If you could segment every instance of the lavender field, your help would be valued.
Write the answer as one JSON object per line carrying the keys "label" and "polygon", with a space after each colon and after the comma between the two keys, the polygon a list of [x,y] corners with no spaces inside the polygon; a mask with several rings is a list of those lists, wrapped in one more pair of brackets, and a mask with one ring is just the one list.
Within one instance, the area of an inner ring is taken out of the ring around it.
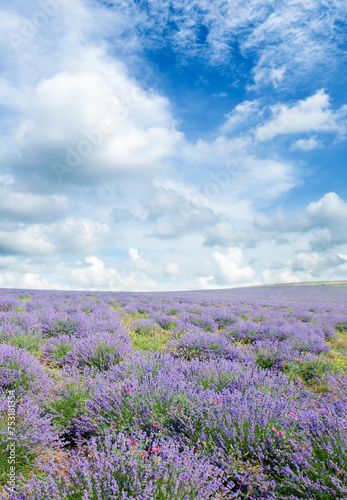
{"label": "lavender field", "polygon": [[0,296],[0,413],[0,499],[57,500],[156,499],[160,500],[251,499],[347,499],[347,286],[277,286],[201,292],[137,293],[62,292],[2,290]]}

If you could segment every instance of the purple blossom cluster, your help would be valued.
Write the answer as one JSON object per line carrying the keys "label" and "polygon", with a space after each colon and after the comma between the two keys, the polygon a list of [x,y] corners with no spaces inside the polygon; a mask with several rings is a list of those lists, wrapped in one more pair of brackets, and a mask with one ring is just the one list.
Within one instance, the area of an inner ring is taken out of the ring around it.
{"label": "purple blossom cluster", "polygon": [[[347,289],[343,287],[287,286],[199,292],[165,293],[92,293],[3,290],[0,296],[0,500],[113,500],[159,500],[248,499],[252,500],[347,499],[347,376],[346,372],[347,326]],[[150,338],[165,339],[164,347],[159,351],[133,349],[133,340]],[[15,447],[17,460],[15,488],[7,483],[8,459],[11,447]],[[9,395],[15,396],[15,427],[10,437],[8,429]]]}
{"label": "purple blossom cluster", "polygon": [[41,390],[47,390],[50,384],[50,380],[43,367],[35,358],[24,349],[19,349],[10,345],[0,344],[0,396],[6,395],[8,391],[12,390],[21,395],[27,392],[37,393]]}

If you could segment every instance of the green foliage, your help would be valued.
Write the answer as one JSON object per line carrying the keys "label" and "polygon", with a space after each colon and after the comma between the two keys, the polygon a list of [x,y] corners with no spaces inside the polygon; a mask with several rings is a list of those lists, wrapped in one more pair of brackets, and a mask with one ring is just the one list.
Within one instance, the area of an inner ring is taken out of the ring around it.
{"label": "green foliage", "polygon": [[53,421],[58,425],[64,427],[72,418],[76,417],[78,413],[82,411],[86,400],[88,396],[88,393],[81,383],[76,382],[72,382],[67,386],[62,388],[60,392],[56,398],[48,403],[46,407],[49,412],[53,415]]}
{"label": "green foliage", "polygon": [[332,362],[323,355],[315,357],[311,359],[297,359],[287,363],[285,366],[285,370],[289,375],[292,379],[299,377],[302,381],[305,384],[313,386],[316,385],[322,385],[322,389],[324,386],[324,380],[327,372],[331,372],[335,371]]}
{"label": "green foliage", "polygon": [[73,343],[71,342],[61,342],[56,345],[54,349],[52,355],[53,353],[54,358],[56,358],[58,362],[64,358],[68,352],[72,350],[73,348]]}
{"label": "green foliage", "polygon": [[18,348],[22,348],[26,350],[35,356],[39,356],[41,352],[41,346],[43,342],[41,337],[34,333],[25,333],[23,332],[18,334],[7,337],[6,342],[9,344],[14,346]]}
{"label": "green foliage", "polygon": [[19,298],[19,300],[24,301],[31,301],[32,299],[32,297],[27,295],[20,295]]}
{"label": "green foliage", "polygon": [[170,335],[165,331],[158,328],[154,331],[152,331],[148,334],[136,334],[135,332],[131,332],[131,338],[134,349],[144,351],[162,351],[165,349],[166,345],[170,338]]}
{"label": "green foliage", "polygon": [[336,325],[336,330],[339,332],[347,332],[347,322],[337,322]]}
{"label": "green foliage", "polygon": [[0,438],[0,486],[6,485],[9,478],[9,474],[13,466],[13,452],[15,457],[15,471],[16,475],[22,474],[25,478],[32,472],[35,459],[37,458],[37,454],[31,450],[29,446],[23,443],[16,441],[12,442],[12,453],[8,441]]}

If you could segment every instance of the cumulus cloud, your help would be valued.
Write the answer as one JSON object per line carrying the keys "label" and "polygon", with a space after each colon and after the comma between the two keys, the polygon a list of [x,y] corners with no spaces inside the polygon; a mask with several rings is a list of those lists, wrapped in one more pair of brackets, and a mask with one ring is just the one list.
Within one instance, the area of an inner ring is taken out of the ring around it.
{"label": "cumulus cloud", "polygon": [[[204,243],[205,247],[217,246],[226,247],[241,244],[248,248],[253,248],[265,241],[272,241],[276,248],[291,243],[298,246],[297,237],[303,235],[311,252],[325,252],[340,245],[347,243],[347,203],[334,192],[325,194],[320,200],[310,203],[302,213],[291,213],[287,214],[280,209],[272,216],[261,213],[255,213],[240,225],[240,219],[235,216],[220,222],[208,229]],[[296,240],[292,238],[296,235]]]}
{"label": "cumulus cloud", "polygon": [[346,130],[345,120],[347,115],[347,105],[334,112],[330,107],[329,97],[324,90],[321,90],[304,100],[302,100],[292,106],[282,105],[276,105],[271,107],[271,111],[273,116],[270,120],[256,129],[255,134],[256,139],[261,142],[271,139],[278,135],[318,132],[328,132],[337,134],[342,138],[344,137]]}
{"label": "cumulus cloud", "polygon": [[292,265],[293,272],[300,271],[309,271],[313,276],[318,277],[321,275],[321,272],[327,269],[331,269],[345,264],[347,260],[344,256],[332,253],[328,253],[322,254],[314,252],[300,252],[296,257]]}
{"label": "cumulus cloud", "polygon": [[307,139],[299,139],[292,145],[292,149],[298,149],[307,152],[317,148],[321,146],[321,142],[315,137],[313,136]]}
{"label": "cumulus cloud", "polygon": [[152,235],[162,239],[175,238],[180,237],[193,232],[198,232],[209,226],[213,225],[219,220],[219,216],[212,210],[203,204],[191,199],[188,192],[183,192],[179,190],[180,186],[171,182],[170,187],[172,188],[158,185],[153,196],[145,202],[145,206],[148,212],[148,221],[154,223],[154,229],[149,233]]}
{"label": "cumulus cloud", "polygon": [[240,136],[230,139],[224,136],[220,136],[211,142],[200,140],[194,144],[186,143],[181,155],[184,162],[190,165],[190,168],[198,168],[204,172],[208,171],[208,176],[204,175],[205,182],[201,181],[201,193],[206,199],[221,198],[229,201],[238,201],[245,198],[252,199],[254,204],[266,200],[277,198],[280,194],[289,190],[295,185],[297,175],[294,166],[291,162],[269,156],[261,157],[255,149],[250,136]]}
{"label": "cumulus cloud", "polygon": [[254,223],[256,228],[270,232],[312,232],[312,238],[310,243],[311,249],[316,251],[325,250],[329,247],[341,244],[347,242],[347,203],[340,198],[335,192],[326,193],[319,201],[310,203],[303,214],[295,214],[287,216],[280,212],[274,217],[269,217],[265,215],[260,215],[256,217]]}
{"label": "cumulus cloud", "polygon": [[[70,272],[69,279],[75,287],[81,287],[87,289],[116,290],[153,290],[157,288],[157,283],[152,279],[148,277],[146,273],[147,269],[143,269],[143,261],[141,261],[139,267],[134,271],[127,273],[122,273],[111,267],[107,267],[101,259],[95,256],[90,256],[85,258],[82,262],[77,262],[74,269]],[[132,262],[140,259],[136,249],[129,249],[129,257]]]}
{"label": "cumulus cloud", "polygon": [[106,224],[86,218],[77,218],[69,217],[62,222],[46,229],[51,234],[51,238],[56,241],[59,250],[65,252],[73,252],[86,254],[100,250],[105,243],[110,233],[110,227]]}
{"label": "cumulus cloud", "polygon": [[295,283],[309,281],[311,277],[309,273],[299,275],[293,272],[291,268],[291,264],[290,262],[284,265],[280,270],[274,270],[268,269],[262,272],[262,276],[265,283],[271,284],[276,283]]}
{"label": "cumulus cloud", "polygon": [[44,227],[36,224],[26,227],[23,223],[18,226],[6,225],[0,228],[0,254],[19,255],[42,256],[54,254],[55,246],[49,239]]}
{"label": "cumulus cloud", "polygon": [[2,176],[0,179],[0,215],[3,220],[17,221],[30,223],[31,222],[53,221],[62,218],[67,212],[69,204],[67,196],[57,195],[47,196],[17,191],[15,185],[15,179],[11,176]]}
{"label": "cumulus cloud", "polygon": [[273,263],[269,268],[261,273],[265,283],[290,283],[305,282],[325,280],[341,280],[345,273],[347,262],[347,256],[329,251],[322,253],[307,251],[302,251],[297,253],[294,258],[290,259],[285,262],[279,262]]}
{"label": "cumulus cloud", "polygon": [[33,289],[45,290],[46,289],[57,289],[59,285],[52,283],[48,280],[43,278],[38,274],[34,273],[20,273],[12,271],[10,272],[0,273],[0,287],[6,288]]}
{"label": "cumulus cloud", "polygon": [[[278,211],[276,215],[272,217],[262,214],[255,217],[254,223],[255,231],[252,236],[255,241],[270,240],[274,240],[283,234],[300,236],[304,237],[307,245],[307,250],[310,255],[324,254],[335,252],[335,258],[326,260],[332,269],[335,263],[341,264],[340,260],[336,257],[337,253],[337,248],[347,243],[347,203],[343,200],[335,193],[331,192],[323,196],[320,200],[312,202],[308,205],[303,213],[297,213],[286,215],[282,211]],[[297,246],[297,242],[293,239],[293,243]]]}
{"label": "cumulus cloud", "polygon": [[12,255],[21,255],[40,256],[61,254],[68,253],[78,253],[82,255],[86,255],[92,251],[99,251],[105,244],[110,235],[110,227],[106,224],[86,218],[79,218],[69,217],[59,222],[48,224],[3,223],[0,226],[0,253]]}
{"label": "cumulus cloud", "polygon": [[103,54],[93,53],[88,55],[85,69],[59,73],[38,83],[25,118],[19,125],[15,134],[15,147],[18,155],[26,160],[23,164],[14,158],[8,158],[24,176],[30,164],[30,172],[53,183],[62,180],[66,183],[83,182],[122,175],[126,176],[136,172],[146,174],[160,168],[164,159],[173,154],[181,135],[175,128],[175,123],[170,114],[168,100],[156,94],[146,92],[127,76],[125,68],[119,63],[108,64]]}
{"label": "cumulus cloud", "polygon": [[83,262],[76,262],[76,268],[70,272],[70,280],[75,285],[85,288],[98,289],[98,288],[111,289],[119,287],[121,280],[117,271],[113,268],[107,268],[101,259],[95,256],[90,256],[85,258]]}
{"label": "cumulus cloud", "polygon": [[222,275],[227,281],[229,285],[238,284],[244,282],[248,282],[255,276],[255,272],[250,266],[246,266],[242,267],[243,260],[243,256],[242,252],[240,248],[229,248],[227,254],[223,254],[217,251],[212,253],[212,256],[218,267]]}
{"label": "cumulus cloud", "polygon": [[140,257],[138,250],[134,248],[130,248],[128,253],[130,260],[129,266],[133,272],[138,273],[144,273],[147,277],[152,276],[156,276],[161,273],[155,266],[148,262],[144,259]]}

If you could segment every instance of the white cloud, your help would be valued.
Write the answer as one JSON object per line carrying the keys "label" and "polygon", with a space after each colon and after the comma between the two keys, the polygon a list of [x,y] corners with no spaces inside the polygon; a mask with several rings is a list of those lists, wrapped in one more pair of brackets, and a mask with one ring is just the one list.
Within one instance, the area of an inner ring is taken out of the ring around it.
{"label": "white cloud", "polygon": [[347,224],[347,202],[344,202],[335,192],[331,192],[324,195],[319,201],[310,203],[307,208],[307,213],[310,218],[319,224],[322,224],[335,227],[336,229],[341,228],[341,224]]}
{"label": "white cloud", "polygon": [[[76,268],[71,271],[69,277],[69,281],[76,287],[81,287],[86,289],[117,290],[155,290],[158,286],[156,282],[147,276],[145,272],[139,272],[121,273],[112,267],[107,267],[101,259],[95,256],[90,256],[85,258],[83,262],[76,263]],[[136,249],[129,249],[130,259],[136,261],[139,257]]]}
{"label": "white cloud", "polygon": [[306,231],[313,228],[327,228],[337,232],[345,228],[347,221],[347,202],[343,201],[336,193],[331,192],[324,195],[320,200],[310,203],[307,207],[304,214],[294,214],[286,217],[281,211],[276,216],[272,218],[265,215],[259,215],[255,221],[256,226],[260,229],[279,231]]}
{"label": "white cloud", "polygon": [[49,224],[3,223],[0,227],[0,253],[12,255],[25,255],[36,256],[55,255],[61,253],[76,253],[81,255],[85,255],[93,251],[99,251],[105,244],[110,236],[110,227],[106,224],[86,218],[80,218],[68,217],[62,221]]}
{"label": "white cloud", "polygon": [[340,280],[344,278],[347,267],[347,259],[346,255],[331,252],[319,253],[307,251],[301,251],[290,259],[283,263],[279,262],[273,263],[270,268],[262,272],[262,276],[265,283],[287,283],[306,282],[319,281]]}
{"label": "white cloud", "polygon": [[130,267],[132,272],[137,273],[142,273],[147,276],[156,276],[160,274],[157,268],[148,262],[144,259],[140,257],[138,250],[134,248],[130,248],[128,252],[130,259]]}
{"label": "white cloud", "polygon": [[307,139],[300,139],[298,140],[293,144],[291,149],[299,149],[303,151],[307,152],[320,147],[321,143],[317,138],[312,136],[313,137],[311,137]]}
{"label": "white cloud", "polygon": [[243,260],[243,256],[242,252],[240,248],[229,248],[227,254],[223,254],[217,251],[212,253],[212,257],[217,265],[221,274],[226,281],[230,285],[234,285],[246,282],[250,282],[255,276],[255,271],[250,266],[246,266],[242,267]]}
{"label": "white cloud", "polygon": [[260,100],[254,100],[252,101],[244,101],[235,106],[235,108],[231,112],[226,115],[226,119],[220,130],[222,134],[228,133],[232,131],[237,127],[247,121],[247,126],[251,122],[259,119],[260,109]]}
{"label": "white cloud", "polygon": [[105,266],[101,259],[95,256],[89,256],[84,259],[83,263],[76,263],[80,266],[70,272],[70,276],[69,277],[71,282],[76,285],[85,288],[97,289],[99,288],[110,289],[119,287],[121,280],[118,272],[114,269],[105,267]]}
{"label": "white cloud", "polygon": [[24,223],[17,226],[5,226],[4,228],[0,228],[0,254],[21,255],[41,256],[53,254],[55,250],[54,244],[50,242],[45,230],[45,228],[40,225],[35,224],[35,225],[25,227]]}
{"label": "white cloud", "polygon": [[340,198],[335,192],[326,193],[319,201],[310,203],[303,214],[296,213],[289,215],[285,215],[279,210],[275,217],[270,217],[263,214],[256,216],[254,222],[255,228],[260,231],[257,236],[258,239],[265,238],[273,238],[276,233],[307,233],[310,238],[309,246],[312,251],[319,252],[328,250],[342,244],[347,243],[347,203]]}
{"label": "white cloud", "polygon": [[197,284],[196,288],[200,290],[201,289],[205,290],[206,289],[217,289],[221,287],[215,282],[215,277],[211,275],[209,276],[202,276],[198,278],[197,277],[196,284]]}
{"label": "white cloud", "polygon": [[155,190],[152,197],[145,202],[145,206],[148,212],[147,221],[154,224],[154,228],[150,233],[151,236],[164,239],[181,237],[189,233],[195,233],[215,224],[219,220],[219,216],[212,210],[204,204],[201,196],[201,201],[192,199],[188,189],[179,189],[183,186],[179,184],[171,182],[166,186],[157,182]]}
{"label": "white cloud", "polygon": [[[137,40],[149,47],[162,47],[166,42],[185,63],[190,58],[198,56],[213,65],[224,65],[237,74],[240,55],[254,61],[253,71],[255,86],[270,85],[274,87],[290,87],[312,78],[317,79],[321,73],[325,78],[338,68],[338,55],[342,54],[343,28],[338,22],[346,16],[345,6],[343,0],[334,0],[332,8],[322,9],[322,3],[318,0],[299,2],[286,1],[274,3],[258,0],[226,2],[222,0],[188,2],[181,0],[170,3],[153,0],[141,8],[137,2],[128,1],[126,5],[127,15],[132,16],[131,23]],[[206,33],[205,40],[200,40],[202,28]],[[238,43],[238,51],[235,47],[235,39]]]}
{"label": "white cloud", "polygon": [[48,221],[62,218],[67,212],[69,203],[67,196],[57,195],[48,196],[46,195],[40,195],[24,192],[17,191],[15,188],[15,182],[12,176],[0,178],[0,215],[5,219],[30,222]]}
{"label": "white cloud", "polygon": [[40,289],[38,290],[53,289],[57,289],[58,285],[50,282],[46,279],[42,279],[39,274],[33,273],[26,273],[22,274],[15,272],[6,272],[4,273],[0,273],[0,287],[7,288]]}
{"label": "white cloud", "polygon": [[304,100],[300,101],[291,107],[286,105],[276,105],[271,107],[273,118],[264,124],[256,128],[255,135],[256,139],[261,142],[271,139],[278,135],[294,134],[316,132],[329,132],[334,133],[343,137],[346,130],[345,120],[347,115],[347,106],[343,106],[340,110],[334,112],[330,107],[329,97],[324,90],[321,90]]}
{"label": "white cloud", "polygon": [[65,252],[73,252],[86,254],[100,250],[104,245],[110,234],[110,227],[106,224],[86,218],[77,218],[69,217],[62,222],[46,229],[50,233],[50,237],[56,242],[59,250]]}
{"label": "white cloud", "polygon": [[[173,155],[182,135],[175,128],[175,123],[170,113],[168,100],[157,94],[146,92],[127,76],[125,68],[119,63],[107,63],[105,54],[92,52],[85,57],[86,69],[79,71],[66,71],[43,80],[36,86],[26,119],[21,122],[15,135],[17,152],[31,164],[31,168],[38,176],[53,181],[76,182],[76,178],[81,182],[105,177],[109,179],[116,175],[128,175],[137,172],[145,175],[160,168],[165,158]],[[16,161],[17,169],[21,168],[24,176],[26,170]]]}
{"label": "white cloud", "polygon": [[304,276],[301,272],[300,276],[292,271],[291,267],[291,263],[287,263],[289,264],[283,266],[282,270],[266,270],[262,272],[262,276],[266,284],[281,283],[296,283],[301,282],[310,281],[311,276],[307,272]]}
{"label": "white cloud", "polygon": [[179,270],[179,265],[175,262],[169,262],[167,265],[166,269],[166,273],[169,275],[174,276],[178,274]]}
{"label": "white cloud", "polygon": [[308,271],[315,276],[319,276],[321,272],[327,269],[331,269],[342,265],[347,263],[347,259],[343,256],[328,252],[323,254],[314,252],[300,252],[296,257],[292,265],[294,271]]}

